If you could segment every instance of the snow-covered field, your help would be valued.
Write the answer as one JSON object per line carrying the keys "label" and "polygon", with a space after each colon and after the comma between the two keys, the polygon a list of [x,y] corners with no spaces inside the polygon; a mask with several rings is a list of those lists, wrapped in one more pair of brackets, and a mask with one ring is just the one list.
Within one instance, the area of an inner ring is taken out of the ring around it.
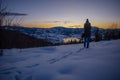
{"label": "snow-covered field", "polygon": [[4,50],[4,56],[0,57],[0,80],[120,80],[120,40],[112,40],[110,41],[93,42],[90,44],[90,48],[86,49],[83,48],[83,44],[63,45],[59,46],[45,47],[32,48],[26,49],[10,49]]}

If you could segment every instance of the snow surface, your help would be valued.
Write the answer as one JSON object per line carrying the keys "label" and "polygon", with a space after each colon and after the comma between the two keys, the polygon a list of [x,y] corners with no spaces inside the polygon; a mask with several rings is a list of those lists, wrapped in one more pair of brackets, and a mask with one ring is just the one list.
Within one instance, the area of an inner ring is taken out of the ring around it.
{"label": "snow surface", "polygon": [[90,48],[87,49],[83,48],[83,44],[62,45],[61,46],[43,47],[33,48],[23,49],[8,49],[4,50],[4,56],[0,57],[0,80],[120,80],[120,50],[119,46],[120,44],[120,40],[110,40],[112,41],[108,41],[94,42],[90,43]]}

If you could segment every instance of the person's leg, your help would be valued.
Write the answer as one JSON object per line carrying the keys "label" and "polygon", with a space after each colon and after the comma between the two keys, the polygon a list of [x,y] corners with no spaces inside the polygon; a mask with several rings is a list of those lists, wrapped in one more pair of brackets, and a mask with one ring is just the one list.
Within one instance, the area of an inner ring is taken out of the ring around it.
{"label": "person's leg", "polygon": [[88,49],[89,47],[90,37],[87,37],[87,42],[86,40],[87,46]]}

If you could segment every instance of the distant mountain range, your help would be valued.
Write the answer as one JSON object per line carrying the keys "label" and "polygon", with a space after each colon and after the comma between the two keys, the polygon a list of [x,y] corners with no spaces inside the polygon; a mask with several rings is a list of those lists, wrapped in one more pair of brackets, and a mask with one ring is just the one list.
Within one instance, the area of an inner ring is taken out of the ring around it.
{"label": "distant mountain range", "polygon": [[[35,37],[39,39],[43,39],[49,42],[56,43],[63,43],[63,39],[66,38],[72,38],[70,37],[77,38],[81,38],[81,34],[83,33],[83,28],[66,28],[62,26],[58,26],[51,28],[30,28],[18,26],[3,26],[5,27],[0,27],[2,29],[8,30],[19,31],[27,35]],[[92,36],[94,36],[94,33],[97,27],[92,27],[91,32],[92,32]],[[101,29],[99,29],[101,34],[102,34],[106,31],[105,30],[100,28]]]}

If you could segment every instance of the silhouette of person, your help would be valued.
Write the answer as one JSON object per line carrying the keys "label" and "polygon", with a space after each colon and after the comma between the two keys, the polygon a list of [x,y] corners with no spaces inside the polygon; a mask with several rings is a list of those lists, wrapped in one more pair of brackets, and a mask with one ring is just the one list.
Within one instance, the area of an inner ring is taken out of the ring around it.
{"label": "silhouette of person", "polygon": [[91,33],[91,24],[87,18],[86,21],[84,25],[84,46],[85,48],[89,48],[89,45]]}

